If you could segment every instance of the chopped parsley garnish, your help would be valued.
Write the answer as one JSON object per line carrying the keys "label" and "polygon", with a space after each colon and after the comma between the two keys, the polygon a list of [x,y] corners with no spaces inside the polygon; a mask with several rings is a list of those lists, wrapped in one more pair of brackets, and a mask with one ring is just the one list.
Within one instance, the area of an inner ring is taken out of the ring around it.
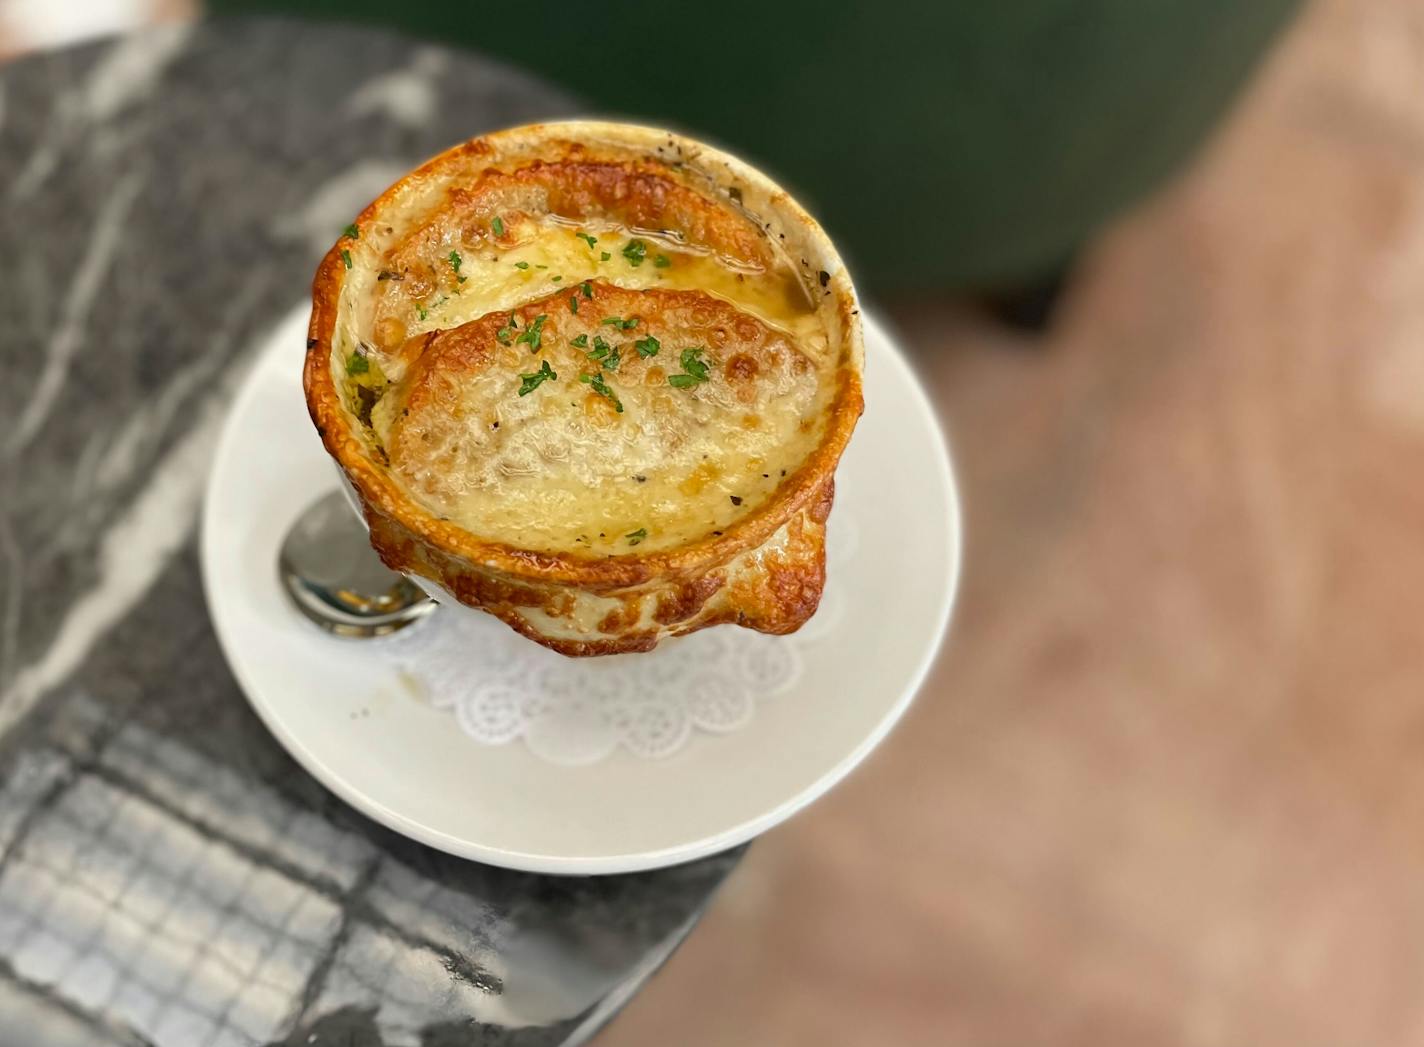
{"label": "chopped parsley garnish", "polygon": [[580,232],[575,234],[579,239],[584,240],[590,249],[593,249],[597,242],[597,238],[585,233]]}
{"label": "chopped parsley garnish", "polygon": [[518,328],[517,322],[515,314],[511,312],[506,326],[500,329],[496,333],[496,339],[505,345],[510,345],[514,333]]}
{"label": "chopped parsley garnish", "polygon": [[539,270],[546,270],[549,266],[542,264],[535,264],[535,268]]}
{"label": "chopped parsley garnish", "polygon": [[495,216],[491,222],[491,228],[495,235],[501,237],[504,235],[505,231],[504,223],[499,216]]}
{"label": "chopped parsley garnish", "polygon": [[530,345],[532,352],[537,352],[541,349],[542,328],[547,318],[547,314],[540,314],[534,319],[520,336],[516,339],[516,343],[526,343]]}
{"label": "chopped parsley garnish", "polygon": [[557,380],[557,374],[551,368],[548,360],[544,359],[539,370],[532,373],[521,373],[522,384],[517,394],[522,397],[530,393],[546,380]]}
{"label": "chopped parsley garnish", "polygon": [[551,281],[556,283],[561,282],[563,278],[562,275],[554,275],[551,277]]}
{"label": "chopped parsley garnish", "polygon": [[352,258],[348,249],[343,248],[340,253],[342,259],[345,267],[348,271],[353,268]]}
{"label": "chopped parsley garnish", "polygon": [[654,337],[650,335],[634,342],[635,347],[642,357],[647,358],[657,355],[660,349],[660,342]]}
{"label": "chopped parsley garnish", "polygon": [[428,318],[428,312],[426,308],[423,304],[417,303],[416,308],[419,320],[424,321]]}
{"label": "chopped parsley garnish", "polygon": [[586,334],[581,334],[570,340],[570,345],[575,347],[582,348],[586,347],[588,344],[588,335]]}
{"label": "chopped parsley garnish", "polygon": [[530,268],[530,264],[526,261],[521,261],[514,263],[515,267],[523,270],[527,270]]}
{"label": "chopped parsley garnish", "polygon": [[348,358],[345,365],[347,375],[352,376],[368,373],[369,369],[369,362],[366,357],[358,352],[353,352]]}
{"label": "chopped parsley garnish", "polygon": [[599,322],[603,325],[610,325],[624,330],[628,330],[636,327],[639,321],[638,317],[631,317],[626,319],[616,316],[606,317]]}
{"label": "chopped parsley garnish", "polygon": [[636,238],[629,241],[621,252],[630,265],[634,267],[640,266],[645,259],[647,248],[646,242]]}
{"label": "chopped parsley garnish", "polygon": [[585,373],[580,374],[580,382],[589,385],[594,392],[610,400],[613,404],[617,413],[623,413],[623,405],[616,395],[606,383],[601,372],[593,375]]}
{"label": "chopped parsley garnish", "polygon": [[706,351],[701,348],[687,348],[681,352],[681,364],[685,373],[669,375],[667,380],[670,385],[677,388],[688,388],[698,384],[708,382],[709,378],[707,365],[700,357]]}
{"label": "chopped parsley garnish", "polygon": [[693,375],[700,381],[708,381],[707,364],[700,358],[706,350],[699,348],[685,348],[681,354],[680,361],[685,371]]}
{"label": "chopped parsley garnish", "polygon": [[569,308],[571,313],[578,314],[578,304],[579,300],[576,294],[569,298]]}
{"label": "chopped parsley garnish", "polygon": [[612,347],[599,336],[595,336],[593,340],[593,349],[587,354],[596,361],[602,361],[607,357]]}
{"label": "chopped parsley garnish", "polygon": [[654,265],[658,268],[665,268],[671,266],[671,260],[665,254],[657,254],[654,259]]}
{"label": "chopped parsley garnish", "polygon": [[604,250],[601,254],[601,261],[607,261],[611,258],[611,254]]}
{"label": "chopped parsley garnish", "polygon": [[360,233],[359,228],[354,223],[347,225],[343,231],[344,236],[351,239],[359,239]]}
{"label": "chopped parsley garnish", "polygon": [[584,297],[591,300],[593,296],[590,281],[584,281],[581,285],[581,287]]}
{"label": "chopped parsley garnish", "polygon": [[638,544],[647,537],[647,532],[646,528],[640,528],[625,535],[630,546]]}
{"label": "chopped parsley garnish", "polygon": [[456,274],[458,282],[462,283],[466,281],[466,277],[460,274],[460,270],[462,263],[462,258],[458,251],[452,250],[447,257],[447,259],[454,273]]}

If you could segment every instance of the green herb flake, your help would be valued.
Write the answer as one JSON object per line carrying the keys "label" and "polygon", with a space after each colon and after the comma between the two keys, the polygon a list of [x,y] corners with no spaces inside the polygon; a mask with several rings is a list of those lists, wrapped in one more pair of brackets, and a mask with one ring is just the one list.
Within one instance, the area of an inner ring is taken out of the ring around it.
{"label": "green herb flake", "polygon": [[462,258],[457,250],[452,250],[446,258],[453,271],[457,274],[461,271]]}
{"label": "green herb flake", "polygon": [[425,306],[422,304],[417,303],[416,307],[419,320],[424,321],[428,319],[428,312]]}
{"label": "green herb flake", "polygon": [[611,254],[604,250],[601,254],[601,261],[607,262],[611,258]]}
{"label": "green herb flake", "polygon": [[578,307],[579,299],[576,294],[569,298],[569,308],[572,314],[578,314]]}
{"label": "green herb flake", "polygon": [[343,262],[346,269],[349,270],[353,268],[353,262],[350,253],[348,249],[343,248],[340,253]]}
{"label": "green herb flake", "polygon": [[708,381],[707,365],[701,358],[705,350],[701,348],[686,348],[681,352],[680,361],[684,370],[692,375],[700,381]]}
{"label": "green herb flake", "polygon": [[505,233],[505,227],[503,221],[499,216],[495,216],[491,222],[491,229],[497,237],[503,237]]}
{"label": "green herb flake", "polygon": [[354,376],[368,373],[370,368],[368,359],[363,355],[358,352],[353,352],[348,358],[345,365],[346,373],[350,376]]}
{"label": "green herb flake", "polygon": [[641,357],[646,358],[652,357],[657,355],[660,349],[660,342],[654,337],[650,335],[646,337],[635,341],[634,345]]}
{"label": "green herb flake", "polygon": [[625,330],[629,330],[637,326],[639,320],[636,316],[625,319],[617,316],[609,316],[599,322],[603,325],[610,325]]}
{"label": "green herb flake", "polygon": [[511,344],[511,340],[518,327],[515,314],[511,312],[506,326],[500,329],[496,333],[496,337],[499,342],[507,346]]}
{"label": "green herb flake", "polygon": [[617,413],[623,413],[624,408],[621,402],[613,391],[606,383],[601,372],[593,375],[584,373],[580,375],[580,382],[589,385],[594,392],[610,400],[613,404]]}
{"label": "green herb flake", "polygon": [[547,314],[540,314],[532,321],[521,335],[516,339],[516,343],[526,343],[530,345],[531,352],[537,352],[541,349],[542,328],[547,318]]}
{"label": "green herb flake", "polygon": [[636,238],[631,240],[626,244],[621,253],[631,266],[636,267],[640,266],[645,259],[647,248],[646,242]]}
{"label": "green herb flake", "polygon": [[355,223],[347,225],[343,231],[344,236],[351,239],[359,239],[360,235],[359,229]]}
{"label": "green herb flake", "polygon": [[678,388],[687,388],[709,381],[708,364],[701,358],[705,350],[701,348],[687,348],[682,351],[680,361],[685,373],[669,375],[667,379],[669,385]]}
{"label": "green herb flake", "polygon": [[646,528],[640,528],[635,531],[629,533],[624,536],[627,539],[630,546],[635,546],[642,542],[647,536],[647,532]]}
{"label": "green herb flake", "polygon": [[570,340],[570,345],[579,348],[585,348],[588,344],[588,334],[581,334]]}
{"label": "green herb flake", "polygon": [[612,347],[599,336],[595,336],[593,340],[593,347],[589,354],[591,358],[597,361],[601,361],[607,357]]}
{"label": "green herb flake", "polygon": [[521,373],[520,376],[523,381],[517,395],[521,397],[529,394],[545,381],[557,379],[557,374],[551,368],[548,360],[544,359],[539,370],[532,373]]}
{"label": "green herb flake", "polygon": [[654,259],[654,265],[658,268],[666,268],[671,265],[671,261],[668,256],[661,254],[657,254]]}
{"label": "green herb flake", "polygon": [[574,234],[580,239],[584,240],[587,244],[591,251],[594,248],[597,242],[597,238],[582,232]]}
{"label": "green herb flake", "polygon": [[581,285],[581,287],[584,297],[591,300],[593,296],[590,281],[584,281]]}
{"label": "green herb flake", "polygon": [[563,278],[562,275],[556,275],[551,276],[551,281],[556,283],[561,282]]}
{"label": "green herb flake", "polygon": [[515,267],[522,270],[527,270],[530,268],[530,264],[526,261],[521,261],[514,263]]}

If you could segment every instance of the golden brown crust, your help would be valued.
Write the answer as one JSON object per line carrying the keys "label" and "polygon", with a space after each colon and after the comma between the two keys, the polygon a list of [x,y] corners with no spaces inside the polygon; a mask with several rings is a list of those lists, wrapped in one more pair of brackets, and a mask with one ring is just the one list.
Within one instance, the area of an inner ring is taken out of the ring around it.
{"label": "golden brown crust", "polygon": [[[569,219],[608,218],[632,228],[669,232],[748,267],[767,268],[771,263],[771,249],[759,229],[746,218],[671,178],[665,168],[643,161],[612,162],[571,159],[552,162],[538,160],[509,172],[492,166],[481,172],[473,183],[450,187],[443,202],[413,230],[385,251],[380,268],[389,276],[380,292],[376,321],[405,319],[410,301],[440,290],[454,290],[458,276],[445,261],[453,242],[505,249],[517,241],[518,220],[528,214],[555,213]],[[502,221],[503,234],[497,234],[491,226],[496,216]]]}
{"label": "golden brown crust", "polygon": [[[769,250],[762,241],[747,239],[750,222],[729,202],[713,200],[712,193],[730,194],[758,218],[763,235],[779,237],[801,261],[808,290],[827,299],[822,310],[839,356],[834,390],[820,442],[764,503],[724,529],[672,548],[603,558],[527,549],[480,537],[424,509],[407,495],[344,404],[333,373],[333,343],[348,266],[338,242],[316,270],[304,379],[310,413],[327,449],[341,466],[364,507],[375,547],[390,566],[434,580],[463,603],[487,610],[536,641],[571,656],[651,649],[661,639],[725,621],[776,634],[795,630],[814,612],[824,581],[824,522],[832,497],[834,469],[862,409],[859,311],[849,279],[820,228],[771,182],[729,157],[662,131],[588,122],[518,129],[465,143],[432,160],[393,186],[360,214],[357,226],[375,228],[416,195],[437,193],[473,216],[480,200],[455,199],[451,185],[481,185],[488,194],[538,190],[569,207],[607,207],[621,199],[630,215],[683,228],[739,258]],[[728,378],[756,380],[757,356],[730,354]],[[489,352],[472,344],[464,352]]]}

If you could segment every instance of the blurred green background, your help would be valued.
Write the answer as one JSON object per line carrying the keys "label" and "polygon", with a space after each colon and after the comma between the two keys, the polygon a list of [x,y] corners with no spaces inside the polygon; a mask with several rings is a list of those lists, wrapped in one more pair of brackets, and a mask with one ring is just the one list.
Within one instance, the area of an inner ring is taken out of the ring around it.
{"label": "blurred green background", "polygon": [[1183,164],[1223,113],[1271,41],[1299,5],[1293,0],[1022,0],[1011,2],[756,3],[734,0],[705,4],[644,0],[602,4],[456,3],[442,0],[210,0],[213,13],[274,11],[390,25],[410,34],[487,53],[541,74],[586,99],[591,110],[671,124],[727,146],[782,179],[829,228],[864,285],[877,290],[952,289],[990,290],[1029,285],[1059,273],[1096,229]]}

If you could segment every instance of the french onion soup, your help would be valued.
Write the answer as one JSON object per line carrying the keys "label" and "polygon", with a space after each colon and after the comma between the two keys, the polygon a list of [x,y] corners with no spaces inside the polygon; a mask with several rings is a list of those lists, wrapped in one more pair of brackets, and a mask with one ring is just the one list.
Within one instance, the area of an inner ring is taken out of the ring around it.
{"label": "french onion soup", "polygon": [[349,225],[317,270],[304,376],[311,416],[362,504],[374,546],[389,566],[434,582],[461,603],[490,612],[530,638],[570,656],[649,650],[662,638],[725,622],[775,634],[794,631],[816,611],[824,580],[824,537],[836,465],[861,411],[862,342],[854,288],[822,230],[780,188],[738,160],[678,135],[627,125],[583,121],[518,128],[460,144],[399,180]]}

